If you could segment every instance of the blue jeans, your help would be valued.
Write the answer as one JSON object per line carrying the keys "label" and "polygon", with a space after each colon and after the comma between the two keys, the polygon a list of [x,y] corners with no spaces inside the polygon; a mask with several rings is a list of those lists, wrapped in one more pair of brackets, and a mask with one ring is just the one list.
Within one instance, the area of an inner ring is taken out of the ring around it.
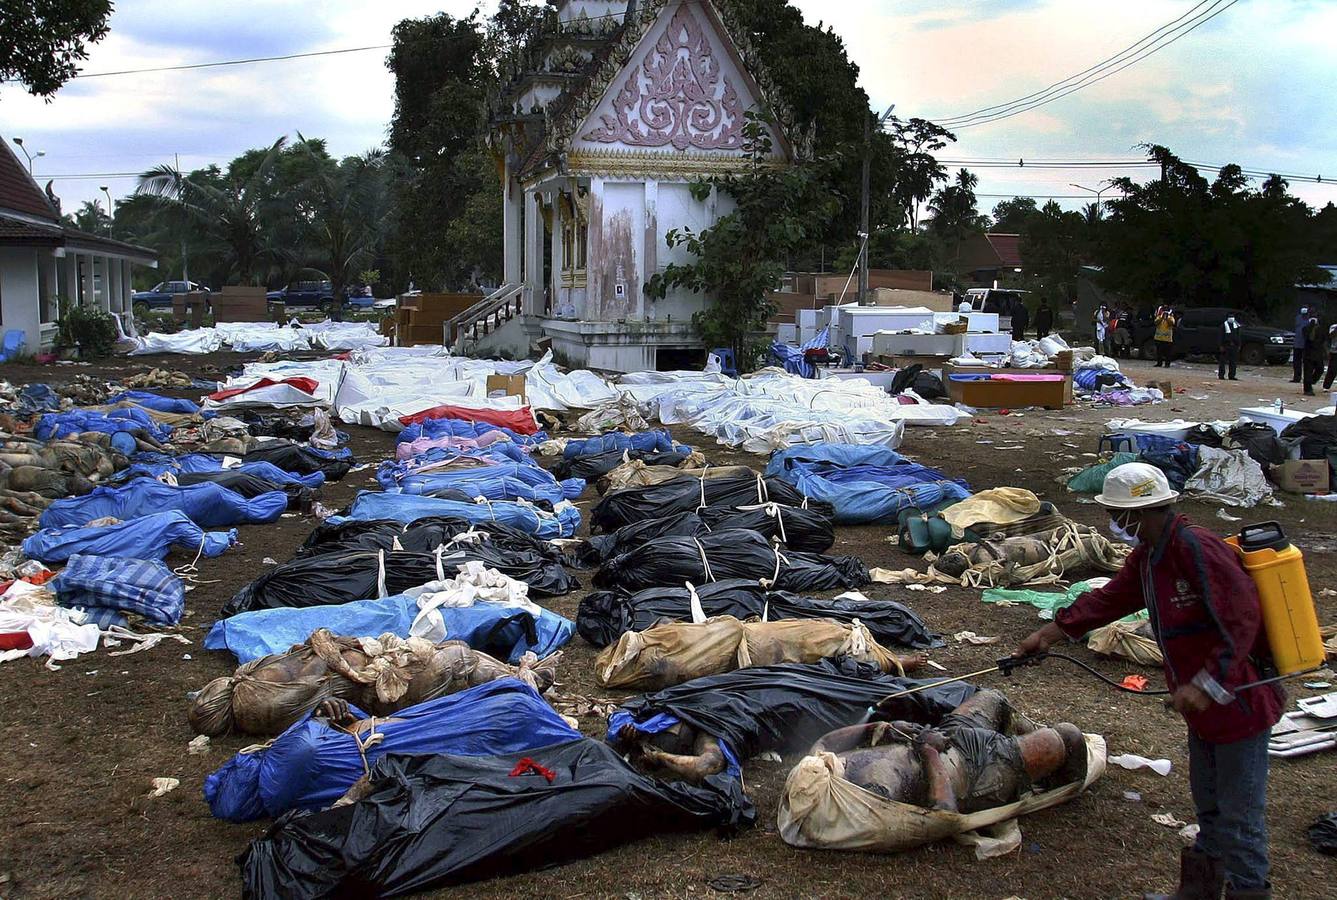
{"label": "blue jeans", "polygon": [[1267,887],[1269,868],[1267,829],[1265,819],[1266,785],[1269,763],[1267,749],[1270,729],[1257,736],[1229,744],[1213,744],[1189,733],[1190,787],[1200,829],[1195,849],[1223,862],[1229,883],[1238,890],[1259,890]]}

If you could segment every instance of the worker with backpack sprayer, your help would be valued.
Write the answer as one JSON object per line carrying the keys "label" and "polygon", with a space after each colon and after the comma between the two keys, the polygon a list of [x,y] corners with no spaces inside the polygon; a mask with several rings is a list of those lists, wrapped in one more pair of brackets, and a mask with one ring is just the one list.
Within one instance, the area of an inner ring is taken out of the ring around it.
{"label": "worker with backpack sprayer", "polygon": [[[1182,853],[1179,887],[1173,895],[1146,894],[1161,900],[1207,900],[1217,898],[1270,898],[1267,832],[1264,814],[1270,730],[1283,713],[1284,693],[1262,673],[1272,647],[1285,647],[1274,630],[1298,632],[1306,649],[1317,639],[1318,627],[1299,555],[1275,529],[1289,555],[1279,556],[1269,548],[1269,559],[1284,559],[1290,580],[1277,581],[1283,590],[1290,585],[1293,610],[1308,607],[1294,628],[1271,608],[1277,590],[1268,589],[1263,602],[1248,557],[1240,547],[1190,523],[1174,509],[1177,496],[1160,470],[1145,463],[1129,463],[1110,471],[1096,500],[1111,514],[1111,532],[1134,547],[1121,571],[1103,588],[1085,594],[1019,645],[1017,656],[1031,656],[1064,639],[1075,641],[1091,631],[1145,607],[1164,658],[1164,670],[1174,707],[1188,723],[1191,791],[1200,829],[1195,845]],[[1282,676],[1312,663],[1308,649],[1303,663],[1290,658]],[[1314,620],[1310,639],[1308,619]]]}

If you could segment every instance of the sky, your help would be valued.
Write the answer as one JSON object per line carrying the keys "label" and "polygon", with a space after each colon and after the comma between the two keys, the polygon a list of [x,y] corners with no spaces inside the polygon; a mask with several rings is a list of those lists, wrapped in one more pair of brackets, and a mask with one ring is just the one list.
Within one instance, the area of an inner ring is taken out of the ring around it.
{"label": "sky", "polygon": [[[945,159],[1007,161],[1002,167],[968,166],[979,175],[980,209],[988,211],[1003,195],[1034,194],[1076,209],[1095,195],[1070,184],[1097,189],[1114,176],[1149,177],[1151,170],[1107,167],[1067,169],[1037,167],[1043,161],[1126,161],[1144,157],[1137,145],[1159,142],[1190,161],[1325,177],[1321,184],[1292,181],[1292,192],[1315,206],[1337,200],[1337,124],[1328,99],[1337,71],[1330,35],[1337,33],[1337,3],[1318,0],[1214,0],[1220,14],[1155,54],[1089,87],[1020,115],[956,131],[959,141],[941,154]],[[393,81],[384,64],[384,48],[331,56],[184,71],[83,78],[69,82],[49,104],[13,85],[0,85],[0,136],[22,136],[28,151],[45,150],[33,165],[39,183],[51,178],[67,212],[109,188],[115,198],[133,191],[136,172],[176,160],[184,170],[227,161],[248,148],[266,146],[283,134],[325,138],[335,156],[362,152],[383,142],[393,106]],[[945,119],[1026,97],[1112,56],[1185,14],[1212,12],[1213,4],[1188,0],[791,0],[811,23],[827,24],[842,36],[876,107],[895,105],[896,115]],[[108,37],[92,48],[82,71],[91,73],[388,44],[395,21],[444,11],[457,15],[495,6],[485,0],[230,0],[226,3],[117,0]]]}

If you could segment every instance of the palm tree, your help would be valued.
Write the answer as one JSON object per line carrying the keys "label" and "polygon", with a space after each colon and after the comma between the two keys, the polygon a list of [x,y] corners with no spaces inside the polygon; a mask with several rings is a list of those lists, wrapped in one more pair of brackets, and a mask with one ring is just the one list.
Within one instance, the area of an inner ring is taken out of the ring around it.
{"label": "palm tree", "polygon": [[316,156],[310,148],[315,171],[303,188],[311,206],[310,215],[305,218],[306,242],[312,257],[309,262],[325,273],[331,284],[337,310],[342,304],[348,284],[355,279],[362,266],[373,260],[383,238],[389,207],[385,151],[377,149],[336,163]]}
{"label": "palm tree", "polygon": [[258,166],[244,175],[225,174],[213,179],[185,175],[171,166],[163,165],[145,172],[139,179],[135,195],[155,198],[162,206],[197,226],[210,240],[226,252],[232,270],[242,283],[258,284],[274,254],[268,239],[268,225],[265,207],[268,175],[282,154],[287,138],[279,138],[265,152]]}
{"label": "palm tree", "polygon": [[110,217],[102,208],[99,201],[95,199],[84,201],[73,217],[74,227],[81,231],[94,234],[107,232],[110,228]]}

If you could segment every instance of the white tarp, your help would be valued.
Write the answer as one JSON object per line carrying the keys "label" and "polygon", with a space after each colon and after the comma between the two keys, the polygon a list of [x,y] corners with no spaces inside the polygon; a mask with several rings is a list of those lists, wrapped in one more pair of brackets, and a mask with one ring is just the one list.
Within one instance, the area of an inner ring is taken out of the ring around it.
{"label": "white tarp", "polygon": [[1259,463],[1250,457],[1247,451],[1218,449],[1199,445],[1199,469],[1186,480],[1184,491],[1186,497],[1233,507],[1251,508],[1273,499],[1274,491]]}
{"label": "white tarp", "polygon": [[811,381],[776,369],[766,369],[754,375],[723,384],[707,378],[685,378],[677,385],[647,384],[637,376],[628,390],[626,377],[618,387],[640,401],[643,386],[659,387],[652,398],[662,424],[685,424],[714,437],[720,443],[758,453],[800,444],[827,442],[900,446],[905,425],[953,425],[962,414],[953,407],[934,404],[902,404],[865,379]]}
{"label": "white tarp", "polygon": [[363,321],[353,322],[335,322],[326,320],[319,323],[304,325],[302,329],[307,336],[312,347],[336,351],[347,351],[386,346],[389,342],[388,337],[381,335],[372,323]]}
{"label": "white tarp", "polygon": [[269,352],[273,351],[286,352],[309,349],[310,343],[306,333],[296,328],[269,322],[240,322],[236,323],[219,323],[214,327],[223,342],[236,352]]}
{"label": "white tarp", "polygon": [[142,355],[162,353],[191,354],[205,354],[218,351],[222,345],[221,337],[214,328],[202,328],[171,334],[151,332],[139,339],[137,348],[130,355]]}

